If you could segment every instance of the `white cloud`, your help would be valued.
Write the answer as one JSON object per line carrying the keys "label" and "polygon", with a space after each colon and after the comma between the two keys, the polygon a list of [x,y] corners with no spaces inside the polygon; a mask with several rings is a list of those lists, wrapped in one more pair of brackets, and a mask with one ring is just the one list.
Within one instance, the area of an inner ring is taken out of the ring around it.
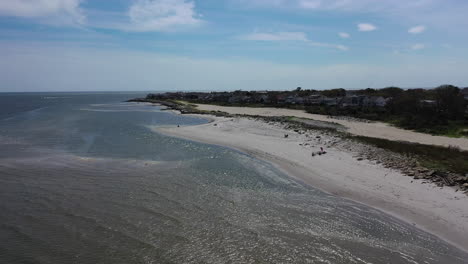
{"label": "white cloud", "polygon": [[367,32],[376,30],[378,28],[375,25],[367,23],[361,23],[359,24],[358,25],[358,30],[363,32]]}
{"label": "white cloud", "polygon": [[433,5],[435,3],[447,1],[457,1],[455,0],[417,0],[415,1],[399,0],[324,0],[231,0],[231,1],[252,7],[261,7],[300,8],[311,9],[332,10],[347,11],[345,12],[379,13],[388,12],[395,13],[395,11],[407,10],[408,9],[414,10]]}
{"label": "white cloud", "polygon": [[322,6],[322,1],[320,0],[300,0],[299,2],[299,6],[306,9],[316,9]]}
{"label": "white cloud", "polygon": [[312,46],[322,47],[338,49],[338,50],[345,51],[349,50],[350,49],[346,46],[337,44],[324,43],[320,42],[310,42],[308,43]]}
{"label": "white cloud", "polygon": [[137,0],[130,8],[128,14],[132,24],[126,29],[133,31],[169,31],[178,29],[182,27],[199,25],[203,21],[199,19],[200,15],[196,13],[194,2],[183,0]]}
{"label": "white cloud", "polygon": [[275,33],[254,33],[246,35],[241,37],[241,39],[259,41],[308,41],[308,39],[305,33],[301,32],[279,32]]}
{"label": "white cloud", "polygon": [[420,50],[425,48],[425,45],[423,44],[415,44],[411,46],[411,49],[414,50]]}
{"label": "white cloud", "polygon": [[349,33],[341,32],[337,34],[342,38],[350,38],[350,34]]}
{"label": "white cloud", "polygon": [[33,18],[40,19],[44,22],[48,22],[60,24],[83,24],[86,18],[83,11],[80,7],[82,0],[0,0],[0,16],[10,16],[26,18]]}
{"label": "white cloud", "polygon": [[240,39],[246,40],[257,41],[298,41],[306,43],[312,46],[321,47],[332,48],[344,51],[349,50],[349,48],[343,45],[335,44],[328,43],[316,42],[310,40],[305,33],[301,32],[278,32],[274,33],[254,33],[246,35],[240,37]]}
{"label": "white cloud", "polygon": [[[400,22],[404,21],[412,23],[423,23],[437,29],[446,29],[452,31],[467,31],[461,24],[468,27],[468,20],[465,19],[468,6],[468,1],[458,0],[415,0],[411,1],[405,0],[323,0],[319,1],[309,0],[228,0],[248,8],[279,8],[287,10],[298,9],[309,9],[313,11],[331,11],[343,13],[351,13],[361,15],[374,15],[387,18],[391,20]],[[452,25],[459,25],[458,28]]]}
{"label": "white cloud", "polygon": [[413,27],[411,27],[408,31],[409,33],[414,34],[418,34],[424,32],[426,29],[426,27],[421,25]]}
{"label": "white cloud", "polygon": [[[455,64],[439,58],[421,58],[409,61],[402,57],[397,64],[386,64],[381,61],[363,64],[291,65],[287,64],[237,58],[205,59],[166,55],[146,52],[123,51],[118,49],[100,49],[36,46],[29,44],[15,44],[10,46],[0,43],[0,77],[2,84],[0,91],[36,91],[53,90],[57,91],[108,90],[208,90],[212,89],[225,90],[246,89],[251,87],[255,89],[282,90],[300,86],[304,88],[319,89],[340,87],[351,88],[360,88],[369,86],[382,87],[393,85],[404,87],[433,87],[449,81],[455,85],[466,85],[468,78],[465,70],[468,66],[467,62],[461,58]],[[205,78],[208,74],[211,78]]]}

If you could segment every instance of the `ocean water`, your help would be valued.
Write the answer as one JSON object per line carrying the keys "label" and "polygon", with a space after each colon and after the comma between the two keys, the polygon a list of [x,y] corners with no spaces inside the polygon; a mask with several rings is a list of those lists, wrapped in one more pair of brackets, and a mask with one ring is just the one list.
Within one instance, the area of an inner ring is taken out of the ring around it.
{"label": "ocean water", "polygon": [[204,119],[177,115],[148,104],[123,103],[128,99],[145,95],[126,93],[57,93],[15,94],[0,94],[0,263],[454,263],[468,263],[468,255],[435,237],[374,209],[324,193],[290,178],[266,163],[230,149],[168,137],[150,131],[148,125],[191,125],[205,123]]}

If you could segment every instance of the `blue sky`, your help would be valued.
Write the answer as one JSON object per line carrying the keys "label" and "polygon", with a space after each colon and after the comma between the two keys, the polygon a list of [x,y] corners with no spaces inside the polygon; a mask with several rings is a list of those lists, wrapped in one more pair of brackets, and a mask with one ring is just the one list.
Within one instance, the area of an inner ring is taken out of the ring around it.
{"label": "blue sky", "polygon": [[80,91],[125,90],[217,90],[292,89],[298,86],[309,89],[385,87],[393,85],[403,87],[431,87],[447,83],[468,87],[468,20],[464,17],[468,11],[468,1],[462,0],[200,0],[0,0],[0,91]]}

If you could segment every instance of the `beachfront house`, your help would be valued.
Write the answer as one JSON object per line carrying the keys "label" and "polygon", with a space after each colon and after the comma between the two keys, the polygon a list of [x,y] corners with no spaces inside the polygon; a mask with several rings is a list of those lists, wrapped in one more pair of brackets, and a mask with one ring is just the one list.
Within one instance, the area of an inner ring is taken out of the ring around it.
{"label": "beachfront house", "polygon": [[362,106],[364,100],[364,96],[352,95],[348,95],[344,97],[343,97],[340,102],[340,107],[346,108],[347,107],[357,107]]}
{"label": "beachfront house", "polygon": [[325,97],[319,94],[313,94],[304,98],[304,104],[307,105],[320,105]]}
{"label": "beachfront house", "polygon": [[323,98],[322,99],[321,105],[322,104],[328,106],[337,106],[341,100],[343,98],[337,97],[333,98],[325,97]]}
{"label": "beachfront house", "polygon": [[387,103],[388,99],[385,98],[381,96],[365,96],[362,101],[362,106],[367,107],[385,107]]}
{"label": "beachfront house", "polygon": [[466,88],[461,89],[461,93],[464,97],[465,100],[468,100],[468,87],[464,87]]}

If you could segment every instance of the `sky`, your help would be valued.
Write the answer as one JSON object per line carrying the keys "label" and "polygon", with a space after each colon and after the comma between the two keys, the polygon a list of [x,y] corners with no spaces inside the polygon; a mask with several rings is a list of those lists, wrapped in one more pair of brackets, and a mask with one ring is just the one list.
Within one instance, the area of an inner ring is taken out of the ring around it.
{"label": "sky", "polygon": [[468,86],[468,0],[0,0],[0,92],[67,91],[171,91],[194,90],[273,90],[346,88],[351,89],[396,86],[404,88],[433,87],[444,84],[451,84],[463,87]]}

